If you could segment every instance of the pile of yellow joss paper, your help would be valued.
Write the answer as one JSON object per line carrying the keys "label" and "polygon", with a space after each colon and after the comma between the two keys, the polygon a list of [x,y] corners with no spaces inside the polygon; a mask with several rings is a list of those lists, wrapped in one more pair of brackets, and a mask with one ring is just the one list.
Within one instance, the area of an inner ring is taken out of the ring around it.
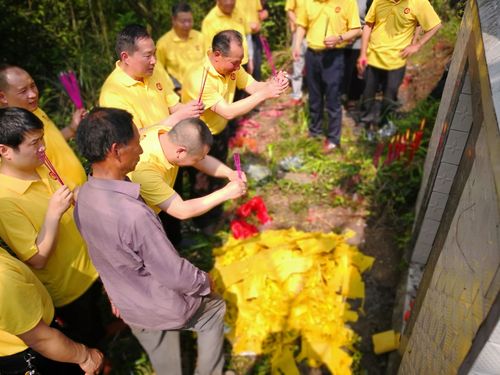
{"label": "pile of yellow joss paper", "polygon": [[374,259],[364,255],[355,247],[346,242],[349,236],[331,233],[302,232],[292,229],[283,230],[268,230],[247,239],[237,240],[232,237],[221,247],[214,250],[215,264],[211,272],[219,292],[227,303],[226,323],[229,328],[227,336],[233,346],[233,355],[269,355],[271,359],[272,374],[299,375],[297,364],[305,360],[310,367],[318,367],[324,364],[335,375],[350,374],[357,337],[347,323],[358,320],[358,313],[352,310],[348,299],[364,299],[364,284],[360,275],[373,264]]}

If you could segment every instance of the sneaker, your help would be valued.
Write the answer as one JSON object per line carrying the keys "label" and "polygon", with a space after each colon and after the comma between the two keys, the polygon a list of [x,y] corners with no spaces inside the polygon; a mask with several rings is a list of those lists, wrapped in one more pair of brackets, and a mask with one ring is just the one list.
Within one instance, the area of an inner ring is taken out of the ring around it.
{"label": "sneaker", "polygon": [[336,144],[330,141],[326,140],[323,147],[325,153],[329,153],[339,148],[339,145]]}

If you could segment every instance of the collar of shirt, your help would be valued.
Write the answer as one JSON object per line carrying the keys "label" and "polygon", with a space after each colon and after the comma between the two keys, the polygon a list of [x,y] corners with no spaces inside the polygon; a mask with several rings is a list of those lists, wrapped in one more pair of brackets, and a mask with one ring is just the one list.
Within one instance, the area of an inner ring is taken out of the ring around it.
{"label": "collar of shirt", "polygon": [[39,166],[36,170],[40,177],[40,180],[25,180],[3,174],[0,174],[0,185],[20,195],[23,195],[33,183],[40,182],[45,182],[42,180],[49,178],[47,170],[44,166]]}
{"label": "collar of shirt", "polygon": [[90,175],[87,183],[91,186],[97,189],[113,191],[119,193],[127,195],[135,199],[138,199],[140,195],[140,185],[132,182],[126,176],[126,180],[116,180],[104,179],[96,178]]}
{"label": "collar of shirt", "polygon": [[[176,33],[174,29],[172,29],[172,33],[173,35],[172,40],[175,42],[182,42],[186,41],[186,40],[179,37],[177,33]],[[190,30],[189,33],[187,40],[190,40],[194,38],[194,34],[193,30]]]}
{"label": "collar of shirt", "polygon": [[146,85],[147,87],[147,79],[145,76],[144,81],[145,82],[138,81],[131,77],[122,69],[120,65],[119,66],[120,61],[115,62],[115,66],[117,73],[117,80],[122,84],[125,86],[130,87],[136,85]]}

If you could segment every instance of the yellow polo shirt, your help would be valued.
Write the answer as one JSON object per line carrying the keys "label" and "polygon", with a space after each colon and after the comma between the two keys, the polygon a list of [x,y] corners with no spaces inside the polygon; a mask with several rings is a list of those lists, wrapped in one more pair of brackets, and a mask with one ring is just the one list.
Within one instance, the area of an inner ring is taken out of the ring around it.
{"label": "yellow polo shirt", "polygon": [[259,11],[261,11],[263,8],[260,0],[236,0],[236,7],[241,14],[246,15],[246,20],[248,24],[248,28],[251,33],[250,27],[250,23],[256,23],[260,24]]}
{"label": "yellow polo shirt", "polygon": [[230,29],[234,29],[242,34],[243,40],[244,57],[241,64],[246,64],[248,61],[248,47],[246,37],[250,32],[246,18],[245,13],[242,13],[235,7],[230,17],[226,15],[216,6],[210,10],[210,11],[204,19],[203,18],[201,31],[205,38],[206,44],[210,49],[212,45],[212,39],[218,32]]}
{"label": "yellow polo shirt", "polygon": [[143,152],[140,157],[140,160],[134,171],[129,174],[129,177],[133,182],[141,185],[140,193],[145,202],[157,213],[161,211],[157,205],[165,201],[171,197],[176,193],[173,189],[178,170],[178,166],[170,164],[165,157],[159,139],[159,135],[168,131],[168,127],[155,127],[145,131],[141,136],[141,145]]}
{"label": "yellow polo shirt", "polygon": [[99,101],[100,106],[105,107],[119,108],[127,111],[133,115],[133,120],[136,126],[140,129],[157,124],[170,115],[169,111],[169,107],[173,106],[179,102],[179,97],[175,93],[172,81],[160,63],[157,63],[153,72],[152,76],[144,78],[144,82],[138,81],[126,74],[117,61],[113,72],[108,77],[102,86]]}
{"label": "yellow polo shirt", "polygon": [[7,253],[4,249],[0,248],[0,357],[15,354],[24,351],[28,346],[16,336],[27,332],[34,328],[41,319],[49,326],[54,316],[54,309],[51,298],[46,289],[38,279],[30,270],[27,266]]}
{"label": "yellow polo shirt", "polygon": [[[36,170],[40,176],[40,180],[23,180],[0,173],[0,236],[16,255],[19,260],[25,262],[37,253],[36,239],[44,222],[49,200],[53,194],[60,186],[58,182],[49,177],[47,169],[43,165]],[[71,207],[62,215],[59,225],[56,246],[52,252],[44,268],[39,270],[30,267],[34,273],[46,287],[56,307],[67,305],[82,295],[98,277],[97,272],[91,262],[84,242],[73,220],[73,207]]]}
{"label": "yellow polo shirt", "polygon": [[54,166],[64,182],[72,191],[76,185],[82,185],[87,179],[85,171],[82,165],[72,149],[68,144],[60,131],[54,123],[50,119],[42,109],[38,108],[33,112],[44,124],[44,140],[46,148],[46,155]]}
{"label": "yellow polo shirt", "polygon": [[244,89],[250,85],[256,80],[242,68],[228,76],[221,75],[215,69],[211,63],[208,56],[202,65],[190,68],[190,73],[185,76],[182,94],[182,102],[185,103],[193,99],[198,99],[203,73],[203,67],[208,67],[209,69],[202,97],[202,101],[206,108],[200,117],[207,125],[214,136],[223,131],[227,124],[227,120],[210,109],[221,100],[225,100],[229,104],[233,102],[236,88]]}
{"label": "yellow polo shirt", "polygon": [[285,7],[285,11],[294,11],[296,12],[298,7],[303,7],[304,0],[286,0]]}
{"label": "yellow polo shirt", "polygon": [[390,70],[398,69],[406,65],[406,60],[400,56],[400,52],[406,47],[410,45],[415,32],[416,27],[419,23],[426,32],[441,23],[439,17],[428,0],[402,0],[398,2],[391,0],[374,0],[365,18],[365,22],[374,24],[370,37],[367,53],[368,64],[381,69]]}
{"label": "yellow polo shirt", "polygon": [[[358,6],[356,0],[328,0],[324,1],[318,0],[304,1],[304,6],[297,9],[297,25],[301,26],[306,29],[306,39],[308,47],[315,50],[325,50],[324,40],[326,36],[338,36],[352,29],[361,28]],[[335,46],[335,48],[342,48],[346,46],[348,42],[344,42]]]}
{"label": "yellow polo shirt", "polygon": [[205,40],[202,33],[195,30],[191,30],[187,40],[181,39],[172,28],[160,38],[156,44],[156,56],[158,60],[167,70],[170,75],[171,75],[182,84],[184,72],[187,66],[194,63],[201,64],[206,54],[207,48],[205,45]]}

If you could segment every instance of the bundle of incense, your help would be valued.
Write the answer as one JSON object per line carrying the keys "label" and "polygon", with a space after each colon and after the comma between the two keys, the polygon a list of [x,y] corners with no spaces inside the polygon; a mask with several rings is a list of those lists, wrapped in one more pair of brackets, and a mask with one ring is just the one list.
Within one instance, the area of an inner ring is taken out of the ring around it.
{"label": "bundle of incense", "polygon": [[61,72],[59,75],[59,79],[65,90],[77,109],[83,108],[83,102],[80,91],[79,85],[74,72],[70,71],[68,72]]}
{"label": "bundle of incense", "polygon": [[63,181],[57,172],[55,168],[47,156],[45,152],[45,148],[44,147],[40,147],[37,151],[37,156],[40,161],[46,166],[49,171],[49,176],[60,183],[61,185],[65,185]]}
{"label": "bundle of incense", "polygon": [[242,179],[241,164],[240,157],[239,153],[234,153],[233,157],[236,170],[237,170],[238,176],[241,180]]}
{"label": "bundle of incense", "polygon": [[260,38],[263,49],[270,67],[271,67],[273,77],[276,76],[277,72],[273,61],[272,54],[269,44],[266,38],[262,35],[260,35]]}
{"label": "bundle of incense", "polygon": [[198,103],[201,103],[203,93],[204,89],[208,74],[208,68],[204,67],[203,68],[202,78],[201,85],[198,99]]}

